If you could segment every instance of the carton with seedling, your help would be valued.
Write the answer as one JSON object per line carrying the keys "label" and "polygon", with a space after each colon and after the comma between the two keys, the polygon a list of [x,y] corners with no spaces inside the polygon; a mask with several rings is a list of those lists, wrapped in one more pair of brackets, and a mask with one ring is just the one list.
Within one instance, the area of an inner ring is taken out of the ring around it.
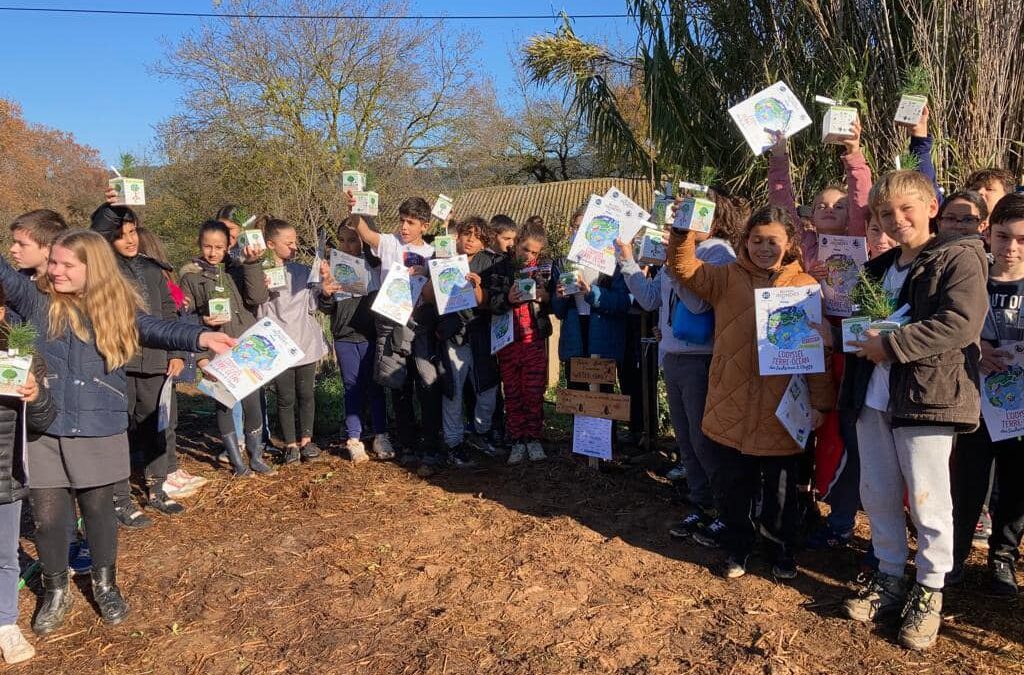
{"label": "carton with seedling", "polygon": [[366,190],[367,184],[366,173],[354,170],[342,171],[342,182],[343,190],[347,192],[362,192]]}
{"label": "carton with seedling", "polygon": [[930,92],[930,75],[927,69],[918,66],[913,68],[908,72],[905,84],[901,91],[901,97],[894,118],[895,122],[899,125],[912,127],[918,124],[928,103],[928,96]]}
{"label": "carton with seedling", "polygon": [[357,215],[377,217],[379,213],[379,200],[378,193],[373,191],[361,191],[352,193],[355,203],[352,209],[352,213]]}
{"label": "carton with seedling", "polygon": [[432,208],[432,215],[442,221],[446,221],[451,213],[453,208],[453,199],[443,194],[439,194]]}
{"label": "carton with seedling", "polygon": [[111,170],[115,173],[116,177],[108,180],[108,185],[117,192],[117,200],[112,204],[115,206],[144,206],[146,203],[144,182],[142,179],[130,178],[123,175],[120,171],[111,165]]}
{"label": "carton with seedling", "polygon": [[6,351],[0,351],[0,395],[9,396],[20,396],[16,390],[25,384],[30,370],[38,332],[34,325],[27,323],[16,323],[9,325],[4,325],[2,329],[7,345]]}
{"label": "carton with seedling", "polygon": [[872,279],[861,269],[858,281],[850,294],[855,316],[841,320],[843,351],[849,353],[856,352],[858,348],[847,345],[852,341],[863,341],[865,332],[870,329],[883,334],[894,331],[909,323],[910,318],[906,315],[910,307],[906,305],[897,309],[895,300],[886,290],[882,281]]}

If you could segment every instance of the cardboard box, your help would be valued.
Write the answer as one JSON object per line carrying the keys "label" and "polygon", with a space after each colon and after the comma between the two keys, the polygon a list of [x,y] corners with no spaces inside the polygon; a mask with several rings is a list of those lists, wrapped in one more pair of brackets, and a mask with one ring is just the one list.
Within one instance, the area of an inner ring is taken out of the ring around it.
{"label": "cardboard box", "polygon": [[853,125],[859,115],[856,108],[844,106],[830,106],[824,116],[822,126],[822,142],[826,144],[841,144],[845,140],[853,138]]}
{"label": "cardboard box", "polygon": [[521,293],[528,297],[529,299],[534,300],[537,298],[536,293],[536,284],[535,280],[527,278],[528,279],[516,279],[517,286]]}
{"label": "cardboard box", "polygon": [[453,199],[443,194],[439,194],[432,209],[432,215],[442,221],[446,221],[448,218],[453,208]]}
{"label": "cardboard box", "polygon": [[655,223],[661,227],[670,227],[675,217],[676,211],[674,200],[670,199],[661,199],[655,203],[654,209]]}
{"label": "cardboard box", "polygon": [[563,286],[564,294],[568,296],[578,294],[582,292],[582,290],[579,285],[579,273],[576,269],[563,271],[559,277],[559,283]]}
{"label": "cardboard box", "polygon": [[842,351],[848,353],[853,353],[857,351],[857,348],[848,346],[849,341],[863,341],[863,334],[868,328],[871,323],[870,317],[851,317],[842,320],[841,327]]}
{"label": "cardboard box", "polygon": [[651,264],[658,265],[666,263],[667,251],[663,238],[663,231],[655,228],[645,228],[639,241],[639,250],[637,256],[637,260],[639,264]]}
{"label": "cardboard box", "polygon": [[210,318],[224,318],[230,320],[232,312],[231,307],[231,302],[230,298],[210,298],[208,301],[208,314]]}
{"label": "cardboard box", "polygon": [[140,179],[118,177],[108,180],[108,185],[118,192],[118,200],[113,204],[116,206],[142,206],[146,205],[145,196],[144,181]]}
{"label": "cardboard box", "polygon": [[920,120],[923,114],[923,111],[928,102],[927,97],[918,95],[905,94],[901,96],[899,104],[894,117],[895,122],[900,125],[909,126],[915,126]]}
{"label": "cardboard box", "polygon": [[352,209],[352,214],[377,217],[379,213],[379,200],[378,193],[371,191],[361,191],[352,193],[355,200],[355,204]]}
{"label": "cardboard box", "polygon": [[687,230],[696,232],[709,233],[713,223],[715,207],[715,202],[702,198],[690,197],[681,201],[676,210],[676,215],[672,225],[673,230]]}
{"label": "cardboard box", "polygon": [[432,245],[434,248],[435,258],[449,258],[456,255],[456,245],[455,238],[449,235],[441,235],[434,238]]}
{"label": "cardboard box", "polygon": [[6,395],[19,396],[16,390],[25,384],[31,367],[32,356],[21,356],[16,353],[0,351],[0,395]]}
{"label": "cardboard box", "polygon": [[347,192],[362,192],[366,191],[366,174],[359,171],[351,170],[342,172],[342,181],[343,189]]}
{"label": "cardboard box", "polygon": [[262,232],[257,229],[243,229],[239,234],[237,240],[237,244],[240,249],[250,246],[255,248],[266,249],[266,244]]}
{"label": "cardboard box", "polygon": [[890,318],[883,320],[874,321],[869,324],[869,329],[875,330],[881,333],[887,333],[892,332],[906,325],[910,322],[910,317],[904,316],[896,318]]}
{"label": "cardboard box", "polygon": [[282,266],[273,266],[275,267],[264,268],[264,277],[269,281],[268,288],[273,289],[282,288],[287,286],[287,279],[286,268]]}

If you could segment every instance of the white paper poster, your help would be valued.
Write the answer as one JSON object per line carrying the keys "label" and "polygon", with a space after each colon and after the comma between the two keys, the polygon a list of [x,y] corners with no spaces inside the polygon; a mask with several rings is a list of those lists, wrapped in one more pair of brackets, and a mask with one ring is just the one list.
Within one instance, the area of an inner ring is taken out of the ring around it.
{"label": "white paper poster", "polygon": [[759,370],[761,375],[786,375],[798,373],[820,373],[825,371],[823,338],[811,324],[822,322],[821,290],[818,284],[807,286],[754,289],[755,313],[758,344]]}
{"label": "white paper poster", "polygon": [[574,414],[572,453],[608,460],[612,460],[612,420]]}
{"label": "white paper poster", "polygon": [[981,409],[990,437],[993,442],[1024,436],[1024,342],[1006,342],[998,348],[1010,354],[1012,359],[1006,370],[981,376]]}
{"label": "white paper poster", "polygon": [[628,215],[627,210],[621,203],[600,196],[592,195],[584,214],[582,222],[574,238],[567,259],[608,275],[614,274],[616,264],[615,241],[620,238],[626,241],[632,240],[643,225],[645,221],[635,216]]}
{"label": "white paper poster", "polygon": [[158,418],[157,431],[160,432],[164,431],[170,426],[172,401],[174,396],[174,378],[168,376],[161,388],[158,401]]}
{"label": "white paper poster", "polygon": [[793,375],[775,412],[776,416],[793,439],[801,448],[805,447],[809,436],[812,430],[813,418],[813,410],[810,403],[810,394],[808,386],[804,377],[800,375]]}
{"label": "white paper poster", "polygon": [[618,188],[614,186],[603,195],[604,199],[617,202],[624,207],[628,216],[637,217],[643,221],[649,221],[652,214],[635,202]]}
{"label": "white paper poster", "polygon": [[229,351],[215,357],[202,369],[218,381],[209,383],[212,388],[214,397],[229,408],[276,377],[280,373],[296,364],[304,357],[304,353],[277,322],[270,318],[262,318],[241,335],[236,346]]}
{"label": "white paper poster", "polygon": [[512,311],[502,314],[496,314],[492,315],[490,324],[491,336],[491,354],[495,354],[514,341],[514,328]]}
{"label": "white paper poster", "polygon": [[427,277],[420,275],[410,277],[408,270],[400,263],[393,263],[371,307],[373,311],[401,325],[405,325],[410,317],[424,285],[427,283]]}
{"label": "white paper poster", "polygon": [[[360,297],[365,295],[371,290],[370,286],[371,276],[369,266],[363,258],[350,255],[332,248],[330,252],[330,269],[335,282],[341,286],[341,290],[345,297]],[[342,294],[336,292],[336,296]]]}
{"label": "white paper poster", "polygon": [[818,257],[825,269],[822,290],[824,298],[825,313],[830,316],[843,317],[852,317],[852,304],[850,295],[858,281],[861,268],[867,260],[866,238],[834,235],[818,235]]}
{"label": "white paper poster", "polygon": [[476,307],[477,303],[474,286],[465,278],[469,273],[468,257],[463,254],[449,258],[431,259],[428,264],[431,282],[434,291],[437,310],[439,315],[444,315]]}
{"label": "white paper poster", "polygon": [[317,243],[315,249],[315,255],[308,281],[308,284],[313,285],[321,283],[320,274],[320,263],[327,258],[326,247],[326,240],[327,234],[325,229],[320,228],[317,237]]}
{"label": "white paper poster", "polygon": [[739,128],[748,144],[756,155],[760,155],[774,144],[769,132],[781,132],[787,138],[812,124],[812,120],[790,88],[784,83],[780,81],[729,109],[729,113]]}

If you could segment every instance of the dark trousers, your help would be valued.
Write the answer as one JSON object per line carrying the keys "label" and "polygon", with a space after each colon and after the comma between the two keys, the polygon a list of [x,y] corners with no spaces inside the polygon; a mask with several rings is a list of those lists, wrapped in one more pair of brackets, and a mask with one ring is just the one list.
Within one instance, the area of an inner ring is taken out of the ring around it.
{"label": "dark trousers", "polygon": [[[242,399],[240,403],[243,411],[243,433],[247,434],[262,430],[262,410],[261,412],[259,389],[248,396]],[[223,437],[236,432],[231,409],[218,402],[216,406],[216,418],[219,434]]]}
{"label": "dark trousers", "polygon": [[[163,433],[157,432],[159,399],[160,391],[166,378],[165,374],[156,374],[152,375],[129,373],[127,377],[127,388],[126,395],[128,407],[129,425],[128,434],[133,471],[141,467],[146,483],[160,484],[166,479],[168,472],[167,451],[168,447]],[[130,488],[128,479],[114,484],[114,498],[122,503],[130,498]]]}
{"label": "dark trousers", "polygon": [[73,512],[75,499],[81,511],[94,568],[114,565],[117,554],[117,524],[114,508],[112,484],[98,487],[84,488],[73,491],[69,488],[38,488],[29,490],[36,529],[36,546],[43,571],[50,575],[67,570],[70,539],[67,524],[68,513]]}
{"label": "dark trousers", "polygon": [[830,505],[831,510],[827,520],[833,531],[837,533],[852,532],[855,522],[856,514],[860,507],[860,462],[856,430],[857,412],[844,410],[839,412],[840,433],[845,450],[845,463],[838,475],[834,478],[825,501]]}
{"label": "dark trousers", "polygon": [[[438,446],[442,424],[441,393],[440,383],[427,386],[418,374],[412,357],[408,357],[407,366],[407,376],[401,389],[392,389],[392,398],[395,417],[396,435],[401,446],[408,450],[416,450],[420,448],[421,438],[425,449],[434,451]],[[416,405],[418,401],[419,407],[419,424],[417,424]]]}
{"label": "dark trousers", "polygon": [[334,347],[344,388],[345,423],[346,439],[360,439],[363,435],[362,417],[365,407],[369,404],[373,435],[387,432],[386,407],[383,388],[373,379],[374,352],[373,344],[368,342],[334,341]]}
{"label": "dark trousers", "polygon": [[[719,517],[726,526],[722,542],[723,548],[732,558],[743,559],[753,551],[758,525],[775,560],[793,556],[799,525],[799,512],[797,500],[797,477],[801,455],[770,457],[744,455],[738,450],[713,442],[721,463],[714,475],[716,493],[722,495]],[[756,513],[759,496],[761,504],[760,514]]]}
{"label": "dark trousers", "polygon": [[971,434],[957,434],[951,459],[951,472],[954,530],[954,564],[963,564],[970,552],[976,525],[989,490],[991,472],[994,464],[998,496],[991,505],[992,534],[989,540],[989,560],[1014,564],[1019,557],[1019,549],[1024,529],[1024,440],[1019,438],[993,443],[983,422],[981,427]]}
{"label": "dark trousers", "polygon": [[[315,411],[314,395],[316,362],[305,365],[289,368],[277,376],[274,381],[277,398],[278,421],[280,426],[283,440],[286,445],[296,445],[298,440],[312,437]],[[298,427],[296,427],[296,408],[298,412]]]}

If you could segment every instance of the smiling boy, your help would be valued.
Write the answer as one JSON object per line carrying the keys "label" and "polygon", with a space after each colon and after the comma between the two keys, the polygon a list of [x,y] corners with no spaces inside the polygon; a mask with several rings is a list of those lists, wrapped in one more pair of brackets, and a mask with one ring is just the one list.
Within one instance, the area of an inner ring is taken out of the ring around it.
{"label": "smiling boy", "polygon": [[[928,223],[938,212],[938,199],[930,181],[917,171],[896,171],[882,178],[870,191],[870,207],[883,229],[899,246],[867,262],[865,275],[884,286],[899,307],[907,306],[910,323],[885,335],[869,330],[865,341],[849,343],[859,350],[848,357],[839,406],[857,412],[857,434],[861,457],[860,497],[871,522],[873,547],[879,560],[879,571],[860,593],[846,602],[846,615],[860,621],[880,620],[906,609],[898,640],[909,649],[926,649],[934,645],[941,622],[942,592],[945,576],[953,567],[953,526],[949,463],[955,432],[977,429],[980,411],[978,384],[979,337],[987,306],[987,261],[981,238],[963,238],[956,234],[931,234]],[[907,597],[904,570],[909,549],[904,514],[904,491],[908,493],[911,518],[917,530],[916,582]]]}

